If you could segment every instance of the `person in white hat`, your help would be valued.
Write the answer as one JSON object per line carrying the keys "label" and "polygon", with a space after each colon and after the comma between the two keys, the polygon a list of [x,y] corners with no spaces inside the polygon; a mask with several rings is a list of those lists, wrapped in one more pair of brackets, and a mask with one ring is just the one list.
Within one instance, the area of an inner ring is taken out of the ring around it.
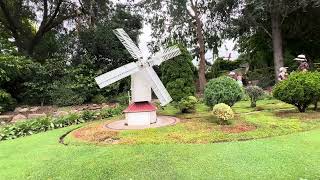
{"label": "person in white hat", "polygon": [[233,78],[231,79],[238,80],[236,78],[237,76],[235,72],[231,71],[229,74],[229,77]]}
{"label": "person in white hat", "polygon": [[293,60],[295,60],[300,62],[300,66],[299,64],[298,70],[304,72],[308,71],[310,67],[308,63],[305,55],[298,55],[298,57]]}
{"label": "person in white hat", "polygon": [[279,67],[280,74],[279,72],[278,79],[280,81],[282,81],[287,79],[288,78],[287,67],[281,67],[280,69]]}

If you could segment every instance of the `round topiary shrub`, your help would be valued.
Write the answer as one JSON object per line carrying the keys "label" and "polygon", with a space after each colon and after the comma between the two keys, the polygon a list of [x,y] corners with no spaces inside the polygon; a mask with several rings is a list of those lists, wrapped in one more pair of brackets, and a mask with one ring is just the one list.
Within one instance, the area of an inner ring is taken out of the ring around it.
{"label": "round topiary shrub", "polygon": [[307,108],[310,104],[314,102],[316,97],[320,97],[320,87],[319,89],[320,82],[320,78],[318,73],[310,72],[296,72],[291,74],[287,80],[278,83],[275,87],[273,91],[273,95],[275,98],[287,103],[291,104],[297,107],[300,112],[305,112]]}
{"label": "round topiary shrub", "polygon": [[264,96],[264,92],[263,89],[257,86],[249,86],[245,88],[245,91],[248,96],[249,96],[251,102],[251,106],[252,108],[256,107],[256,102],[263,94]]}
{"label": "round topiary shrub", "polygon": [[230,106],[226,105],[228,104],[221,103],[216,105],[213,108],[212,112],[214,116],[218,119],[223,121],[227,121],[233,118],[234,118],[234,113]]}
{"label": "round topiary shrub", "polygon": [[197,98],[193,96],[189,96],[185,98],[184,98],[180,101],[178,105],[181,112],[184,113],[191,113],[195,111],[196,104],[197,102]]}
{"label": "round topiary shrub", "polygon": [[217,104],[222,103],[224,103],[230,106],[233,106],[236,102],[240,101],[243,95],[243,91],[239,84],[234,80],[228,77],[224,76],[211,80],[207,83],[204,93],[205,102],[208,106],[212,107]]}

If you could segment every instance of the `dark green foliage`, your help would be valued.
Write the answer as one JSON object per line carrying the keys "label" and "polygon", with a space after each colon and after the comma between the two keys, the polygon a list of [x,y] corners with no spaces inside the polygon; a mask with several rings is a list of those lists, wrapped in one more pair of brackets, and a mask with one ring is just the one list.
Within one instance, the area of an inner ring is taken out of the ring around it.
{"label": "dark green foliage", "polygon": [[95,112],[87,110],[83,112],[81,118],[82,116],[82,119],[86,121],[90,121],[94,119],[95,119]]}
{"label": "dark green foliage", "polygon": [[4,127],[0,128],[0,141],[5,140],[15,139],[21,137],[30,135],[55,129],[66,127],[72,125],[78,124],[94,120],[98,120],[102,118],[107,118],[117,116],[122,114],[122,107],[114,107],[116,108],[104,109],[99,112],[85,111],[81,114],[70,114],[66,116],[55,118],[49,117],[45,117],[32,120],[29,120],[8,125]]}
{"label": "dark green foliage", "polygon": [[217,104],[222,103],[224,103],[230,106],[233,106],[236,102],[240,101],[243,95],[243,91],[242,89],[236,81],[228,77],[224,76],[217,78],[209,81],[206,86],[204,93],[205,102],[208,106],[212,107]]}
{"label": "dark green foliage", "polygon": [[105,103],[107,100],[103,95],[99,94],[94,96],[93,97],[91,100],[92,103],[97,103],[98,104]]}
{"label": "dark green foliage", "polygon": [[116,116],[120,114],[122,114],[123,108],[122,106],[116,106],[118,107],[104,109],[100,110],[100,117],[103,119]]}
{"label": "dark green foliage", "polygon": [[245,90],[246,94],[250,97],[251,105],[252,108],[256,107],[256,102],[260,97],[264,95],[264,93],[263,89],[259,88],[261,87],[255,86],[249,86],[245,88]]}
{"label": "dark green foliage", "polygon": [[222,75],[228,74],[228,72],[235,70],[240,68],[240,66],[243,62],[240,60],[235,61],[223,60],[222,58],[218,58],[218,59],[214,61],[213,65],[209,68],[209,72],[206,73],[206,75],[207,79],[211,79],[216,78]]}
{"label": "dark green foliage", "polygon": [[275,87],[273,91],[273,96],[278,99],[285,102],[293,105],[297,107],[300,112],[305,112],[308,106],[315,101],[315,98],[318,98],[320,94],[320,86],[319,88],[320,80],[320,75],[319,73],[309,72],[296,72],[291,74],[287,80],[278,83]]}
{"label": "dark green foliage", "polygon": [[182,98],[194,95],[195,93],[195,83],[194,78],[195,68],[191,61],[192,61],[192,57],[191,56],[186,49],[186,48],[181,45],[179,45],[180,50],[183,51],[181,55],[173,59],[167,61],[163,63],[160,67],[162,76],[161,77],[163,83],[167,89],[174,101],[180,101]]}
{"label": "dark green foliage", "polygon": [[262,68],[260,69],[256,69],[248,72],[247,76],[249,81],[258,81],[257,87],[258,86],[264,89],[273,86],[275,83],[274,72],[274,68]]}
{"label": "dark green foliage", "polygon": [[56,84],[58,85],[53,85],[50,95],[51,101],[54,105],[63,106],[78,105],[82,104],[85,100],[85,97],[81,96],[82,95],[78,93],[67,86],[67,84],[61,83]]}
{"label": "dark green foliage", "polygon": [[33,73],[33,69],[36,68],[37,64],[32,62],[30,59],[24,57],[7,55],[0,55],[0,89],[2,89],[11,94],[14,98],[18,99],[18,95],[23,91],[23,88],[21,87],[23,82],[31,78],[32,78]]}
{"label": "dark green foliage", "polygon": [[191,113],[195,111],[196,107],[196,103],[198,102],[196,97],[192,96],[187,96],[189,97],[186,97],[182,99],[181,100],[178,104],[178,106],[181,112],[184,113]]}
{"label": "dark green foliage", "polygon": [[14,110],[14,109],[16,105],[16,101],[15,99],[11,97],[11,95],[3,90],[0,89],[0,113],[2,112]]}

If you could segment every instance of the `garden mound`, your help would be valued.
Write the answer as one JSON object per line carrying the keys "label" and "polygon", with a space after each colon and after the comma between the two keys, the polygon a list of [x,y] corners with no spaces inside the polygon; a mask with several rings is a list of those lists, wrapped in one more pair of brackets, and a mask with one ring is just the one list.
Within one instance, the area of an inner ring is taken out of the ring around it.
{"label": "garden mound", "polygon": [[113,130],[137,130],[151,128],[156,128],[173,125],[179,122],[180,121],[178,118],[169,116],[158,116],[157,118],[157,122],[153,124],[146,126],[128,126],[124,123],[126,123],[126,120],[115,121],[107,124],[104,126],[108,129]]}

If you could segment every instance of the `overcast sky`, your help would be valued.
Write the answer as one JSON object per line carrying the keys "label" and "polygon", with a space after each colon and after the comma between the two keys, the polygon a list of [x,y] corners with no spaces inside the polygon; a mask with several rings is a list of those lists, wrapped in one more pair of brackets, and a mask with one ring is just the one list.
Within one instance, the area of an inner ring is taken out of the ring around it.
{"label": "overcast sky", "polygon": [[[147,45],[149,41],[150,43],[152,38],[151,35],[152,30],[150,25],[146,24],[144,24],[144,26],[142,30],[142,33],[139,38],[139,47],[144,55],[149,56],[150,54]],[[235,42],[232,40],[224,40],[222,45],[219,49],[219,55],[217,56],[224,58],[224,57],[228,57],[231,52],[231,58],[232,60],[237,59],[239,55],[237,51],[235,49],[234,51]],[[206,54],[206,59],[211,63],[213,58],[212,51],[208,51]],[[197,64],[195,60],[194,62],[196,64]]]}
{"label": "overcast sky", "polygon": [[[139,47],[145,56],[146,55],[150,55],[149,51],[147,47],[148,42],[151,42],[151,34],[152,30],[150,25],[146,24],[145,24],[142,30],[142,33],[139,38]],[[231,40],[224,40],[222,46],[219,48],[219,52],[218,56],[221,57],[228,57],[231,52],[231,59],[233,60],[238,58],[239,54],[237,50],[234,50],[235,42]],[[211,51],[208,51],[206,54],[206,59],[210,61],[212,61],[213,56]],[[113,0],[114,2],[123,3],[127,3],[127,0]],[[141,1],[142,0],[133,0],[134,3],[137,3]]]}

